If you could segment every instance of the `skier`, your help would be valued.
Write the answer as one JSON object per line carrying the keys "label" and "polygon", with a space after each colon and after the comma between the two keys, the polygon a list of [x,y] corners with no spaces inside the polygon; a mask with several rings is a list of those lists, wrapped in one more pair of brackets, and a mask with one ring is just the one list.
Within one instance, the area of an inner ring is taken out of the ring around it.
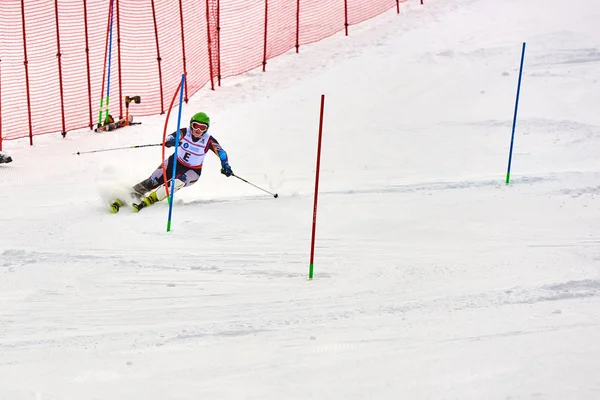
{"label": "skier", "polygon": [[[202,167],[206,153],[211,149],[221,160],[221,173],[228,177],[232,176],[233,172],[228,162],[227,154],[222,148],[216,139],[207,133],[210,125],[210,119],[206,113],[200,112],[192,116],[189,127],[181,129],[177,132],[170,134],[165,142],[165,147],[173,147],[176,142],[176,134],[179,133],[179,146],[175,153],[177,157],[177,166],[174,187],[175,191],[193,184],[200,178]],[[170,183],[173,171],[173,155],[171,155],[146,179],[132,187],[132,196],[142,201],[131,205],[135,212],[162,200],[168,196],[163,176],[163,166],[166,166],[167,185],[171,188]],[[117,213],[124,203],[121,199],[111,204],[111,210]]]}
{"label": "skier", "polygon": [[0,151],[0,164],[5,163],[9,163],[13,161],[11,157],[7,154],[3,152]]}

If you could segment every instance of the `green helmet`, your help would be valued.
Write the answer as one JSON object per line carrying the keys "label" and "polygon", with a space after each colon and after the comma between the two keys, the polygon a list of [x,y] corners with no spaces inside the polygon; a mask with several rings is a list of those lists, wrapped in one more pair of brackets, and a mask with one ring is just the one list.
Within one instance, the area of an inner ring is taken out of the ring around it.
{"label": "green helmet", "polygon": [[210,120],[209,116],[205,113],[203,112],[199,112],[195,114],[194,114],[190,120],[190,127],[193,122],[197,122],[205,124],[210,126]]}

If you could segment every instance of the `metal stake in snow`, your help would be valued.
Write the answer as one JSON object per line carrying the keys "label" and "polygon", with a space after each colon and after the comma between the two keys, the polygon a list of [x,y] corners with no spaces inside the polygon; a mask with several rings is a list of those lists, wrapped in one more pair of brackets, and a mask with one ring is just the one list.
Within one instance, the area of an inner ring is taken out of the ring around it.
{"label": "metal stake in snow", "polygon": [[[177,153],[179,146],[179,141],[181,121],[182,106],[183,94],[185,83],[185,74],[182,74],[179,97],[179,104],[178,117],[177,128],[175,136],[175,150],[173,158],[173,166],[172,175],[170,183],[169,210],[167,228],[167,232],[170,231],[172,212],[174,194],[175,190],[175,182],[177,166]],[[165,183],[166,186],[169,183]]]}
{"label": "metal stake in snow", "polygon": [[518,108],[523,69],[525,51],[527,43],[523,42],[521,59],[519,76],[518,83],[516,99],[514,114],[513,120],[511,141],[510,146],[508,166],[506,178],[506,183],[508,186],[510,179],[510,174],[512,158],[514,139],[516,125],[517,113]]}
{"label": "metal stake in snow", "polygon": [[311,249],[309,271],[309,279],[313,279],[314,263],[314,256],[315,238],[316,230],[317,208],[318,198],[319,176],[320,168],[321,146],[322,138],[323,122],[324,106],[325,98],[324,93],[321,97],[320,119],[319,128],[318,145],[317,152],[316,175],[315,182],[314,201],[312,230]]}

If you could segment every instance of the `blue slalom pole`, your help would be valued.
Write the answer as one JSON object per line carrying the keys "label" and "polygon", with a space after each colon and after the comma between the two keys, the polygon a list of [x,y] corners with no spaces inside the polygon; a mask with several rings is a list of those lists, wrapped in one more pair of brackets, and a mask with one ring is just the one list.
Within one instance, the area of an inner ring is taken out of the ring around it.
{"label": "blue slalom pole", "polygon": [[510,146],[509,156],[508,167],[506,178],[506,183],[508,186],[510,179],[510,174],[512,159],[513,148],[514,142],[514,138],[516,126],[517,115],[519,100],[523,69],[524,59],[526,47],[526,43],[523,42],[521,59],[519,76],[518,83],[516,99],[514,114],[513,120],[511,141]]}
{"label": "blue slalom pole", "polygon": [[170,189],[169,206],[168,222],[167,227],[167,232],[171,231],[170,230],[174,195],[175,183],[176,172],[177,166],[177,153],[179,146],[179,134],[181,123],[182,105],[185,82],[185,74],[182,74],[180,89],[179,100],[179,105],[177,127],[175,138],[175,150],[173,160],[173,166]]}

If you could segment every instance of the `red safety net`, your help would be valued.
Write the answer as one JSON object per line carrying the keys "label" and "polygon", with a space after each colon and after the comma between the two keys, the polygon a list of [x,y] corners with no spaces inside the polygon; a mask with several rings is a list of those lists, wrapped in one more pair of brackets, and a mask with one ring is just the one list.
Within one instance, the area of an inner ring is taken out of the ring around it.
{"label": "red safety net", "polygon": [[141,116],[167,112],[168,98],[179,84],[182,72],[186,74],[185,101],[208,83],[213,90],[223,78],[240,74],[261,66],[265,67],[267,60],[299,46],[320,40],[393,8],[406,0],[151,0],[142,3],[138,0],[0,0],[0,150],[3,140],[29,137],[32,144],[34,135],[67,131],[84,127],[93,128],[100,120],[100,102],[110,90],[110,114],[118,119],[125,115],[124,96],[140,96],[142,100],[131,112]]}

